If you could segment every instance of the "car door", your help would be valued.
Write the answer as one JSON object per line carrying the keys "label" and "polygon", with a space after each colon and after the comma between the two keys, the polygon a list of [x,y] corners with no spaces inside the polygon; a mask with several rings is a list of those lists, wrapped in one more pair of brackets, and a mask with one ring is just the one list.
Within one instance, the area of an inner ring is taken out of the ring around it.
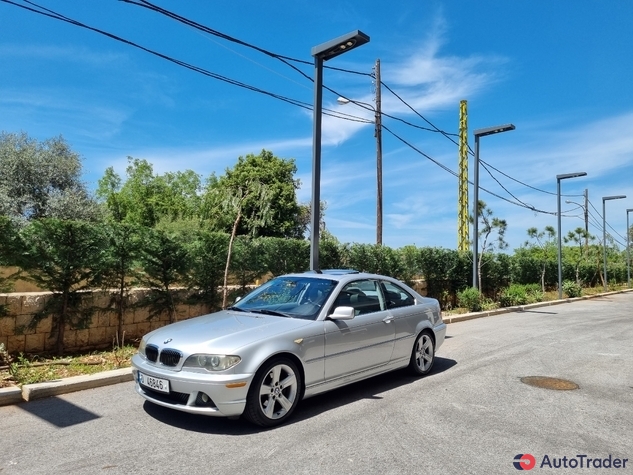
{"label": "car door", "polygon": [[392,360],[403,359],[409,360],[416,335],[416,329],[420,321],[426,318],[426,308],[422,305],[417,305],[413,296],[402,287],[390,281],[381,281],[380,285],[383,292],[388,313],[393,317],[393,324],[395,331],[395,342]]}
{"label": "car door", "polygon": [[386,364],[390,361],[394,345],[395,331],[391,316],[388,312],[377,280],[364,279],[352,282],[345,286],[337,297],[329,312],[331,315],[335,307],[344,306],[353,307],[355,315],[351,320],[336,320],[326,319],[325,324],[325,377],[326,381],[339,378]]}

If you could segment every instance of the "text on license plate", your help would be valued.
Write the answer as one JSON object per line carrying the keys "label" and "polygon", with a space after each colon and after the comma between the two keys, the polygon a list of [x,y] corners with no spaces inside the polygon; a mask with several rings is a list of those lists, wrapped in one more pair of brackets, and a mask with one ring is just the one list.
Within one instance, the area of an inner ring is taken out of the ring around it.
{"label": "text on license plate", "polygon": [[144,373],[138,372],[138,382],[142,385],[157,391],[169,393],[169,381],[164,379],[157,378],[143,374]]}

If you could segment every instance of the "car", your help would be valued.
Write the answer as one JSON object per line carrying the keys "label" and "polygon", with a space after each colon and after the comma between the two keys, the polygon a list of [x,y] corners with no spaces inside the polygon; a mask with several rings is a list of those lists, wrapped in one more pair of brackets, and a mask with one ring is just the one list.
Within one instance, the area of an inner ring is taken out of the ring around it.
{"label": "car", "polygon": [[446,329],[437,300],[422,296],[410,287],[391,277],[348,270],[329,270],[285,275],[271,279],[224,310],[167,325],[144,336],[132,361],[136,392],[151,403],[189,413],[212,416],[243,417],[256,425],[270,427],[284,423],[290,418],[301,400],[386,372],[407,367],[414,375],[423,376],[432,370],[436,351],[445,339]]}

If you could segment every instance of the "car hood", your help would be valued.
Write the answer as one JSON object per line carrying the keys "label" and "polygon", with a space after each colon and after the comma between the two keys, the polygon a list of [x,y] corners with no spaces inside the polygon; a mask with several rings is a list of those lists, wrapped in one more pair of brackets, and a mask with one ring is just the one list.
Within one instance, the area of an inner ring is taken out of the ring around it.
{"label": "car hood", "polygon": [[193,353],[201,351],[211,351],[223,354],[230,354],[240,348],[256,341],[273,337],[314,323],[307,320],[264,315],[226,310],[167,325],[148,334],[145,338],[147,344],[153,344],[161,348],[167,347],[181,350],[187,353]]}

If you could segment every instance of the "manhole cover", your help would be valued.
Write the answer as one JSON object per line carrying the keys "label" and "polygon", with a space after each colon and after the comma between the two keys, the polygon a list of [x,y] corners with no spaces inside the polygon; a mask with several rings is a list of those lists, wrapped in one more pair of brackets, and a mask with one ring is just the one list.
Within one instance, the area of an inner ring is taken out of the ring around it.
{"label": "manhole cover", "polygon": [[555,390],[574,390],[580,388],[577,384],[572,381],[567,380],[558,378],[547,377],[543,376],[529,376],[527,377],[522,377],[520,382],[536,387]]}

